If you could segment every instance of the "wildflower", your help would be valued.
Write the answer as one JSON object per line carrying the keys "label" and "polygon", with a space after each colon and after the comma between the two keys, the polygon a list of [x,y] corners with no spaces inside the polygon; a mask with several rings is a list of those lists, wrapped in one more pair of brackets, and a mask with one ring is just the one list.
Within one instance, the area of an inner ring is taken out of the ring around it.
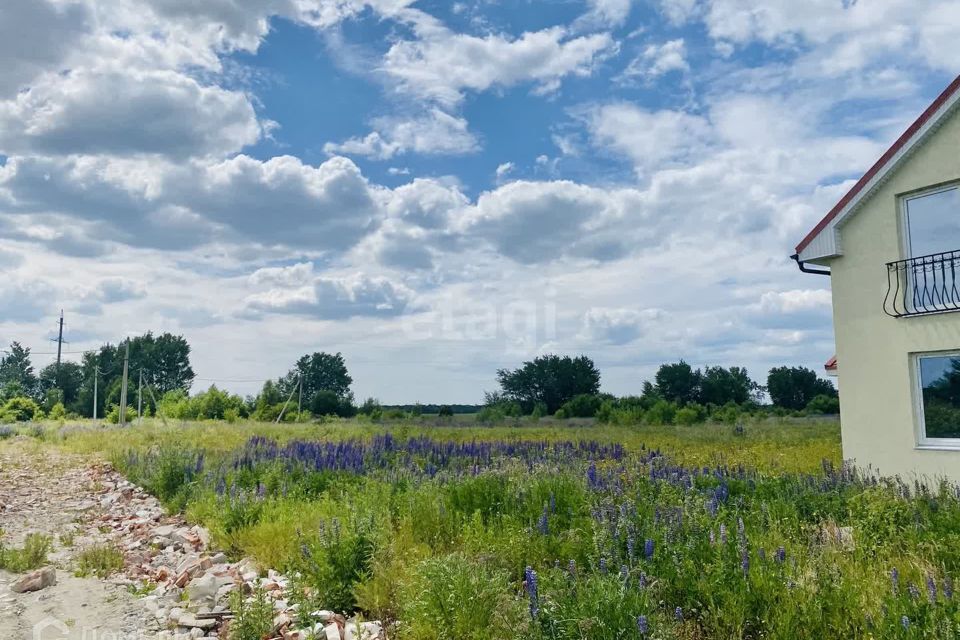
{"label": "wildflower", "polygon": [[909,630],[910,626],[910,620],[908,616],[904,615],[901,618],[901,626],[902,626],[904,630]]}
{"label": "wildflower", "polygon": [[758,556],[761,562],[764,562],[766,559],[766,552],[764,548],[760,548],[758,551]]}
{"label": "wildflower", "polygon": [[749,555],[748,551],[744,550],[741,557],[741,565],[742,571],[745,577],[749,574],[750,562]]}
{"label": "wildflower", "polygon": [[908,587],[908,591],[910,595],[911,599],[916,600],[919,598],[919,589],[912,582]]}
{"label": "wildflower", "polygon": [[645,544],[644,551],[646,559],[651,559],[654,554],[655,548],[655,542],[651,539],[646,539]]}
{"label": "wildflower", "polygon": [[549,527],[548,512],[546,506],[538,521],[537,526],[540,533],[546,537],[549,533]]}
{"label": "wildflower", "polygon": [[728,539],[727,530],[725,524],[721,523],[720,528],[720,536],[721,544],[727,544]]}
{"label": "wildflower", "polygon": [[643,572],[642,571],[638,579],[638,586],[641,590],[647,586],[647,575]]}
{"label": "wildflower", "polygon": [[530,602],[530,611],[531,617],[535,619],[538,615],[539,609],[538,588],[537,581],[537,576],[534,570],[528,566],[525,570],[525,583]]}
{"label": "wildflower", "polygon": [[602,556],[599,560],[599,570],[601,574],[606,575],[608,571],[607,566],[607,560],[605,556]]}
{"label": "wildflower", "polygon": [[895,595],[898,592],[899,586],[899,572],[895,566],[890,572],[890,576],[892,588]]}
{"label": "wildflower", "polygon": [[683,612],[681,607],[677,606],[674,613],[674,617],[676,621],[683,621]]}
{"label": "wildflower", "polygon": [[576,563],[575,560],[571,559],[568,564],[567,570],[570,578],[572,579],[576,579],[577,575]]}
{"label": "wildflower", "polygon": [[952,578],[946,577],[943,581],[943,594],[945,598],[949,600],[952,599],[953,593],[953,587]]}
{"label": "wildflower", "polygon": [[628,534],[626,542],[627,548],[628,557],[631,562],[635,559],[635,537],[632,532]]}
{"label": "wildflower", "polygon": [[778,564],[782,564],[785,562],[786,554],[785,548],[783,546],[779,546],[775,554],[775,560]]}
{"label": "wildflower", "polygon": [[716,537],[713,529],[711,529],[709,533],[709,541],[711,545],[715,545],[716,543]]}
{"label": "wildflower", "polygon": [[637,617],[637,626],[639,631],[642,636],[646,636],[649,631],[649,625],[648,620],[646,615],[641,615]]}
{"label": "wildflower", "polygon": [[745,541],[746,536],[745,535],[745,525],[742,517],[739,517],[737,525],[738,533],[738,537],[741,542]]}
{"label": "wildflower", "polygon": [[935,603],[937,599],[937,589],[936,584],[932,576],[928,576],[926,580],[926,585],[929,601],[930,599],[931,604]]}
{"label": "wildflower", "polygon": [[629,580],[629,570],[626,564],[622,565],[621,564],[620,573],[621,580],[625,583]]}

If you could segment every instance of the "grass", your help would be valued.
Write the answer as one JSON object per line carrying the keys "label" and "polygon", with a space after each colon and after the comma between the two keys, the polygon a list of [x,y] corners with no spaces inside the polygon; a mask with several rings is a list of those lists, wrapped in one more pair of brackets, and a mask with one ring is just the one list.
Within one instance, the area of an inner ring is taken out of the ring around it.
{"label": "grass", "polygon": [[26,536],[23,546],[19,548],[7,547],[0,542],[0,569],[16,573],[21,573],[37,569],[47,564],[47,556],[52,549],[52,537],[34,533]]}
{"label": "grass", "polygon": [[[47,441],[74,452],[105,454],[131,479],[209,529],[221,547],[298,577],[293,599],[305,618],[318,609],[332,609],[393,623],[390,636],[399,640],[556,640],[654,638],[658,640],[876,638],[960,638],[960,608],[953,596],[953,582],[960,570],[960,501],[956,487],[867,477],[841,465],[838,424],[828,421],[767,421],[747,424],[741,432],[730,426],[621,427],[525,422],[503,426],[376,424],[347,421],[313,425],[202,424],[61,430]],[[242,628],[254,637],[261,622],[251,609]]]}
{"label": "grass", "polygon": [[77,577],[84,577],[95,576],[102,579],[122,571],[124,564],[124,559],[120,550],[111,545],[94,545],[83,549],[75,556],[75,567],[74,572]]}

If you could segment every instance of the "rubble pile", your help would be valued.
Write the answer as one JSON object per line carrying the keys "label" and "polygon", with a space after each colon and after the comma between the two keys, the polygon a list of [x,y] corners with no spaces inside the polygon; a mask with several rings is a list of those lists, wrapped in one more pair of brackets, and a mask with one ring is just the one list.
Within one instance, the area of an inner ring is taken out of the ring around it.
{"label": "rubble pile", "polygon": [[230,609],[230,595],[237,590],[251,601],[255,592],[262,591],[273,603],[275,616],[272,639],[293,640],[316,638],[323,640],[387,640],[381,623],[349,619],[330,611],[315,612],[320,622],[312,629],[296,629],[297,606],[288,602],[289,579],[273,570],[262,573],[253,561],[247,558],[231,563],[226,555],[211,548],[209,533],[201,526],[191,526],[178,516],[168,516],[156,499],[105,464],[92,467],[87,471],[89,482],[99,503],[91,505],[85,525],[86,531],[75,540],[78,546],[111,542],[124,553],[124,575],[111,578],[115,582],[139,588],[146,584],[153,588],[142,600],[156,620],[157,640],[193,640],[229,637],[229,625],[234,616]]}

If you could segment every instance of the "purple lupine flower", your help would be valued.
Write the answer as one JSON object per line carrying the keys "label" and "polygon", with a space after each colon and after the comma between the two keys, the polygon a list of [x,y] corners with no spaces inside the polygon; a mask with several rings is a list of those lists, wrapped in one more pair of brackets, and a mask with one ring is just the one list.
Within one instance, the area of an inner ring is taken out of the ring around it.
{"label": "purple lupine flower", "polygon": [[525,585],[529,597],[530,605],[529,603],[531,618],[536,619],[539,612],[539,604],[538,591],[537,576],[534,570],[528,566],[525,570]]}
{"label": "purple lupine flower", "polygon": [[677,621],[683,621],[683,612],[682,607],[678,606],[675,608],[674,615],[674,619]]}
{"label": "purple lupine flower", "polygon": [[654,554],[655,550],[655,542],[651,539],[646,539],[644,548],[644,552],[645,556],[648,560],[652,558]]}
{"label": "purple lupine flower", "polygon": [[904,630],[909,630],[910,626],[910,620],[908,616],[904,615],[901,618],[901,626],[902,626]]}
{"label": "purple lupine flower", "polygon": [[711,529],[709,533],[709,541],[711,545],[715,545],[716,543],[716,537],[713,529]]}
{"label": "purple lupine flower", "polygon": [[899,574],[898,570],[895,566],[890,572],[890,576],[892,589],[895,594],[899,591]]}
{"label": "purple lupine flower", "polygon": [[628,533],[626,542],[627,548],[628,559],[633,562],[635,555],[635,535],[631,532]]}
{"label": "purple lupine flower", "polygon": [[625,583],[629,580],[629,568],[625,565],[621,565],[620,572],[620,576],[621,580]]}
{"label": "purple lupine flower", "polygon": [[915,584],[911,583],[908,587],[908,591],[911,599],[915,600],[919,599],[919,594],[920,596],[919,590]]}
{"label": "purple lupine flower", "polygon": [[741,542],[745,541],[746,538],[745,533],[745,525],[742,517],[739,517],[737,524],[738,537]]}
{"label": "purple lupine flower", "polygon": [[727,529],[725,524],[721,523],[720,526],[720,538],[721,544],[727,544],[728,538]]}
{"label": "purple lupine flower", "polygon": [[568,574],[571,579],[576,579],[577,575],[577,571],[576,564],[575,560],[571,559],[568,564],[567,570]]}
{"label": "purple lupine flower", "polygon": [[784,546],[779,546],[775,554],[775,561],[779,564],[784,564],[786,556],[786,551]]}
{"label": "purple lupine flower", "polygon": [[548,512],[546,506],[538,520],[537,527],[541,535],[545,536],[549,535],[549,525]]}
{"label": "purple lupine flower", "polygon": [[942,586],[944,598],[948,599],[948,600],[952,599],[953,593],[953,583],[951,577],[945,577],[943,581],[943,586]]}
{"label": "purple lupine flower", "polygon": [[936,584],[932,576],[928,575],[926,579],[926,585],[929,601],[930,599],[931,604],[935,603],[937,599],[937,589]]}
{"label": "purple lupine flower", "polygon": [[641,589],[646,588],[647,584],[647,575],[643,572],[642,571],[638,579],[638,587]]}
{"label": "purple lupine flower", "polygon": [[639,631],[642,636],[646,636],[649,631],[649,625],[648,620],[646,615],[639,615],[637,618],[637,626]]}
{"label": "purple lupine flower", "polygon": [[599,570],[601,574],[606,575],[608,571],[607,570],[607,560],[605,556],[601,556],[599,560]]}
{"label": "purple lupine flower", "polygon": [[748,550],[743,550],[741,557],[741,565],[742,571],[745,577],[748,575],[750,567],[750,560]]}

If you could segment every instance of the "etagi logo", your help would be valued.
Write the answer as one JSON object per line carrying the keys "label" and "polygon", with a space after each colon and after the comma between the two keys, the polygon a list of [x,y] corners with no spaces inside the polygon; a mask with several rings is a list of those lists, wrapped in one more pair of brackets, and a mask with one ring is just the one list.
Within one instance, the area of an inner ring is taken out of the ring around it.
{"label": "etagi logo", "polygon": [[34,625],[32,632],[32,640],[146,640],[147,635],[142,631],[131,633],[87,627],[75,627],[55,618],[51,617],[43,620]]}
{"label": "etagi logo", "polygon": [[68,637],[70,630],[69,626],[64,622],[54,618],[47,618],[34,625],[32,638],[35,640],[59,640]]}

